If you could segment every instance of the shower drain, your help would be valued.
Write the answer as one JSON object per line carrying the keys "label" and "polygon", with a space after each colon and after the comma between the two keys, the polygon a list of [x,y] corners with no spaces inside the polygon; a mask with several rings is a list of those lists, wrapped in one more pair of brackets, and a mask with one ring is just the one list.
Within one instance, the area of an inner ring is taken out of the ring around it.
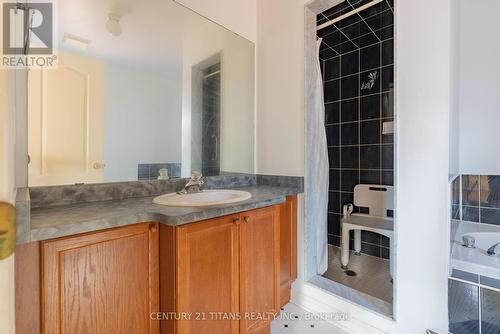
{"label": "shower drain", "polygon": [[348,276],[357,276],[357,273],[354,271],[350,270],[347,270],[343,272]]}

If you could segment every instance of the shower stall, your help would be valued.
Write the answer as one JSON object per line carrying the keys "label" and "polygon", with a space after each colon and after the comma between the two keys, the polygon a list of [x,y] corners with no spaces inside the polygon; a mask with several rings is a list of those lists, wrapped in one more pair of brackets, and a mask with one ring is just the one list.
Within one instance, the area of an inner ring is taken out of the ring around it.
{"label": "shower stall", "polygon": [[[332,292],[385,315],[392,316],[393,284],[390,265],[393,252],[393,246],[390,237],[393,231],[394,141],[394,9],[393,0],[346,0],[341,2],[332,0],[326,9],[324,0],[308,6],[317,9],[315,29],[309,26],[306,48],[307,65],[306,110],[307,119],[306,184],[306,209],[307,247],[306,275],[308,280]],[[357,226],[347,219],[350,215],[369,219]],[[327,176],[320,179],[326,164]],[[341,245],[351,252],[342,254]],[[323,144],[326,148],[326,152],[322,158]],[[316,43],[313,48],[312,38],[316,38]]]}

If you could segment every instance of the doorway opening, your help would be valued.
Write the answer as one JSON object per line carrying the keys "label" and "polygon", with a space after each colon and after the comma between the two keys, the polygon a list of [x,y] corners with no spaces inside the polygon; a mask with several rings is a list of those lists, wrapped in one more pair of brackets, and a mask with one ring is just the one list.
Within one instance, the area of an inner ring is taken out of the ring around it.
{"label": "doorway opening", "polygon": [[[365,1],[351,0],[339,1],[331,0],[328,5],[323,1],[314,2],[307,7],[316,15],[315,25],[309,25],[308,38],[306,54],[308,58],[306,72],[308,76],[313,75],[319,61],[320,79],[317,86],[306,87],[306,96],[315,96],[317,101],[306,101],[307,124],[324,122],[315,128],[308,125],[308,147],[321,144],[321,135],[325,137],[327,158],[308,156],[306,163],[307,174],[315,173],[317,168],[327,164],[328,174],[325,181],[328,185],[327,195],[318,192],[316,184],[306,184],[306,225],[311,236],[307,241],[316,247],[307,247],[306,266],[306,279],[311,283],[334,294],[389,317],[393,316],[393,283],[392,270],[394,258],[394,152],[394,2],[390,0],[377,0]],[[318,208],[316,203],[322,202],[307,200],[319,196],[327,196],[326,229],[320,227],[324,222],[320,219],[309,219]],[[315,89],[321,90],[323,94],[307,94]]]}

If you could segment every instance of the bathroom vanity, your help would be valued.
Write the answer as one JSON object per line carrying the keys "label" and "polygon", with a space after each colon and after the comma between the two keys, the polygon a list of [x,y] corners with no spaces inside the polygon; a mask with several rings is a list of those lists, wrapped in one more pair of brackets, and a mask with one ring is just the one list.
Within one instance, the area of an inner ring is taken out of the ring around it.
{"label": "bathroom vanity", "polygon": [[[177,224],[155,221],[133,224],[19,244],[16,250],[16,318],[17,333],[96,333],[100,331],[122,333],[269,333],[271,320],[290,299],[291,284],[296,277],[296,195],[282,197],[286,201],[268,205],[264,203],[257,208],[188,223]],[[227,206],[222,212],[233,209]]]}

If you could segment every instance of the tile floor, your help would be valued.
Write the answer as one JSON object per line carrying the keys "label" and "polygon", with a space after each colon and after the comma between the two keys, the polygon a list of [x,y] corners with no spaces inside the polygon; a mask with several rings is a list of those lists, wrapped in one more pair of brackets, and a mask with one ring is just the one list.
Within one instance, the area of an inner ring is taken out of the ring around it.
{"label": "tile floor", "polygon": [[283,309],[281,317],[275,320],[271,324],[271,334],[346,334],[348,333],[340,329],[329,322],[320,320],[314,321],[310,320],[306,320],[308,314],[313,314],[292,303],[288,303]]}
{"label": "tile floor", "polygon": [[324,277],[387,302],[392,304],[393,286],[389,272],[389,261],[376,257],[371,256],[364,254],[358,256],[351,252],[350,261],[348,266],[350,270],[356,272],[357,276],[348,276],[341,267],[340,258],[340,248],[329,245],[329,264],[327,272],[322,276]]}

